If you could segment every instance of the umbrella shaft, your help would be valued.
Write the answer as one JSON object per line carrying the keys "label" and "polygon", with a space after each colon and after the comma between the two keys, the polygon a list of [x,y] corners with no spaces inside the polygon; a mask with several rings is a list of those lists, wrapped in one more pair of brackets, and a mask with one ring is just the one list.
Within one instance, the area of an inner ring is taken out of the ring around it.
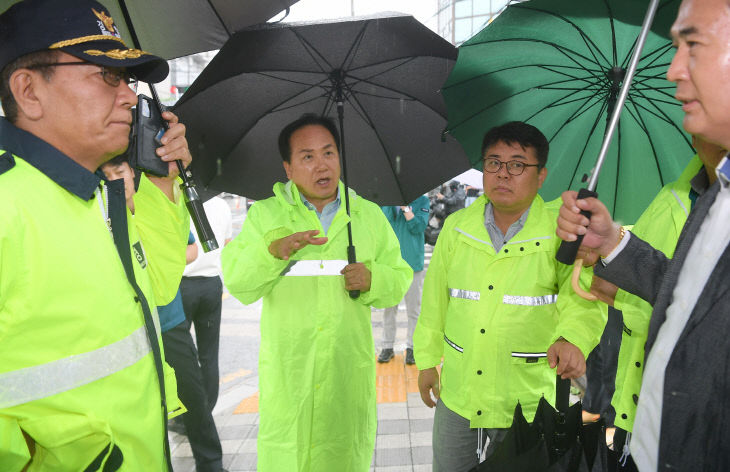
{"label": "umbrella shaft", "polygon": [[595,191],[599,174],[606,156],[619,120],[622,109],[627,97],[643,48],[656,12],[659,4],[659,0],[651,0],[637,41],[636,46],[627,71],[609,123],[607,127],[602,146],[599,153],[595,167],[588,184],[587,189],[591,191]]}

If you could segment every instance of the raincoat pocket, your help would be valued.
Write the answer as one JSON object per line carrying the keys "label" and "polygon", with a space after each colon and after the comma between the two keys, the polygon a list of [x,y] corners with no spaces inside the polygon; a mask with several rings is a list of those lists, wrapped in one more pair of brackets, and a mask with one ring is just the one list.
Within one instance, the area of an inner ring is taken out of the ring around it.
{"label": "raincoat pocket", "polygon": [[[27,472],[48,472],[76,470],[84,470],[105,450],[110,451],[114,446],[115,440],[108,424],[103,420],[79,414],[59,414],[18,421],[19,428],[26,433],[35,444],[35,450]],[[106,454],[99,465],[104,466],[109,458]]]}
{"label": "raincoat pocket", "polygon": [[[519,396],[520,400],[526,398],[523,394],[526,392],[533,392],[535,401],[544,390],[554,390],[554,380],[555,374],[548,366],[546,352],[511,351],[511,366],[509,379],[508,381],[510,385],[509,390]],[[553,387],[545,388],[552,385]]]}
{"label": "raincoat pocket", "polygon": [[456,341],[444,334],[444,344],[443,365],[441,375],[441,384],[446,386],[454,392],[464,392],[464,388],[468,385],[463,375],[465,362],[463,352],[463,347]]}

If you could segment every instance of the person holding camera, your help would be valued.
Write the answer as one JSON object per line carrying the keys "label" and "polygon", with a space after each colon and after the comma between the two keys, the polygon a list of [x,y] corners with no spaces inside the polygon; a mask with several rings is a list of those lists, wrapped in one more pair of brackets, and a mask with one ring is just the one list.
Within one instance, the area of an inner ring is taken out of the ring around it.
{"label": "person holding camera", "polygon": [[[155,306],[168,303],[175,296],[184,266],[189,217],[175,185],[176,167],[173,160],[191,161],[183,126],[171,112],[163,115],[170,125],[156,154],[170,164],[171,174],[139,189],[134,218],[126,207],[123,180],[107,181],[98,169],[102,164],[125,151],[129,142],[132,107],[137,103],[134,81],[159,82],[169,73],[165,60],[125,45],[106,7],[92,0],[25,0],[0,13],[0,99],[6,117],[0,120],[0,328],[0,467],[3,471],[38,470],[171,470],[166,425],[168,411],[179,408],[173,371],[165,364]],[[170,250],[150,253],[144,234],[158,234]]]}

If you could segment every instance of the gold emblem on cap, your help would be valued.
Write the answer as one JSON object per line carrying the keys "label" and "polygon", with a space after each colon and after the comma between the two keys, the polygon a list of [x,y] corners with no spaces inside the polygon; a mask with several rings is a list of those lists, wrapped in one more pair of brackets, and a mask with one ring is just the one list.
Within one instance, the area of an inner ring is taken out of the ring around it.
{"label": "gold emblem on cap", "polygon": [[114,32],[114,20],[109,16],[104,13],[106,12],[99,12],[92,8],[92,10],[95,15],[104,25],[109,32]]}
{"label": "gold emblem on cap", "polygon": [[137,49],[125,49],[123,50],[117,49],[107,51],[93,50],[87,50],[83,53],[93,56],[100,56],[102,55],[114,59],[121,60],[130,59],[134,59],[138,58],[143,55],[148,54],[147,52]]}

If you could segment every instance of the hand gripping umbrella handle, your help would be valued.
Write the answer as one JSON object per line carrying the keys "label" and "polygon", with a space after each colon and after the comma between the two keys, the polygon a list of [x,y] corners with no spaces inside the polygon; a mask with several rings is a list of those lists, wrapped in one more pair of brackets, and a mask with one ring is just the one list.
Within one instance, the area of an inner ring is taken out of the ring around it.
{"label": "hand gripping umbrella handle", "polygon": [[[197,191],[195,183],[188,170],[184,169],[181,159],[176,161],[180,176],[183,182],[181,186],[184,195],[186,206],[195,226],[199,241],[204,251],[207,252],[213,251],[219,247],[206,215],[202,202]],[[160,114],[165,110],[153,84],[148,84]],[[163,121],[163,125],[166,131],[168,128],[167,122]]]}
{"label": "hand gripping umbrella handle", "polygon": [[[582,242],[584,235],[578,235],[576,240],[571,242],[565,241],[562,242],[556,254],[556,259],[563,264],[570,265],[575,261],[578,250]],[[579,190],[577,199],[583,199],[591,197],[597,198],[597,192],[583,188]],[[580,213],[590,219],[591,213],[583,209]]]}
{"label": "hand gripping umbrella handle", "polygon": [[[349,245],[347,249],[348,257],[348,263],[351,264],[356,262],[356,253],[354,245]],[[360,294],[360,290],[350,290],[349,293],[350,298],[354,299],[358,298]]]}

